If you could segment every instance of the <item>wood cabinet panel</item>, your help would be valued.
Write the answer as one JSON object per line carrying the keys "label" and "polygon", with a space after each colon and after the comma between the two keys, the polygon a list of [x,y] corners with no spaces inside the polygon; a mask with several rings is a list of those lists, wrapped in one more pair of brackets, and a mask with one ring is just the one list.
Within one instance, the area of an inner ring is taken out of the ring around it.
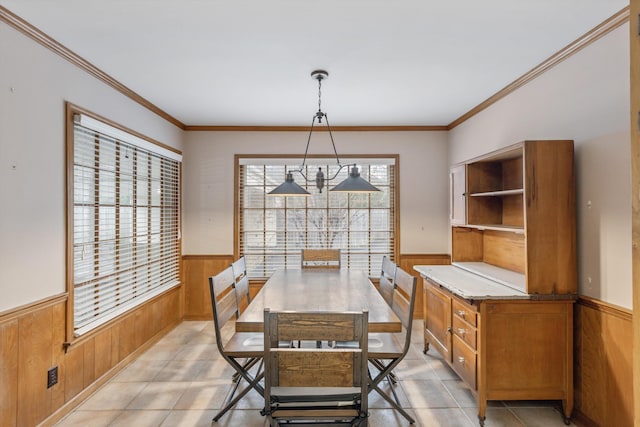
{"label": "wood cabinet panel", "polygon": [[433,345],[441,355],[450,361],[451,345],[451,295],[438,289],[438,285],[425,281],[423,289],[424,299],[424,309],[426,314],[424,323],[425,327],[424,331],[425,349],[427,349],[428,345]]}
{"label": "wood cabinet panel", "polygon": [[466,177],[465,172],[466,166],[462,164],[453,167],[450,172],[450,218],[451,224],[461,225],[466,224]]}
{"label": "wood cabinet panel", "polygon": [[478,262],[483,261],[484,247],[484,232],[475,228],[457,227],[452,227],[452,254],[451,258],[452,262]]}
{"label": "wood cabinet panel", "polygon": [[525,273],[525,236],[521,234],[499,231],[486,230],[483,234],[483,246],[484,250],[483,257],[483,262],[521,273]]}
{"label": "wood cabinet panel", "polygon": [[567,385],[572,383],[572,366],[568,361],[573,359],[567,353],[567,343],[571,343],[572,327],[572,301],[564,302],[548,302],[526,301],[522,302],[488,302],[481,315],[487,332],[484,343],[483,363],[486,367],[487,399],[502,399],[514,392],[518,393],[519,398],[527,398],[567,399]]}

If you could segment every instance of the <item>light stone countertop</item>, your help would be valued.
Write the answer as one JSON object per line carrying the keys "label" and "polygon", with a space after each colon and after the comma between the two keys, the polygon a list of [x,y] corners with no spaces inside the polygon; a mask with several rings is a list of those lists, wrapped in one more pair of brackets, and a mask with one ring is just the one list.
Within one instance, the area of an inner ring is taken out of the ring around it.
{"label": "light stone countertop", "polygon": [[[453,264],[449,265],[417,265],[412,268],[423,276],[447,289],[451,292],[463,298],[471,300],[494,299],[529,299],[541,296],[528,294],[518,288],[524,288],[524,275],[484,264],[479,266],[469,265],[470,263]],[[491,274],[494,280],[487,278]],[[507,280],[513,280],[513,282],[507,282]],[[508,287],[505,283],[510,283]]]}

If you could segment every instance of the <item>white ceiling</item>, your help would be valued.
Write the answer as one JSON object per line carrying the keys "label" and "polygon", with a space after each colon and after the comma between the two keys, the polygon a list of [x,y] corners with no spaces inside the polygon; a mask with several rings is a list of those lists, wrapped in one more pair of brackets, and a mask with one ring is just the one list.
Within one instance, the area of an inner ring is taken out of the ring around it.
{"label": "white ceiling", "polygon": [[0,0],[0,5],[13,12],[170,115],[186,125],[309,125],[317,107],[317,82],[309,77],[312,70],[323,67],[331,74],[322,87],[322,110],[328,113],[332,125],[447,125],[629,4],[627,0],[395,0],[268,0]]}

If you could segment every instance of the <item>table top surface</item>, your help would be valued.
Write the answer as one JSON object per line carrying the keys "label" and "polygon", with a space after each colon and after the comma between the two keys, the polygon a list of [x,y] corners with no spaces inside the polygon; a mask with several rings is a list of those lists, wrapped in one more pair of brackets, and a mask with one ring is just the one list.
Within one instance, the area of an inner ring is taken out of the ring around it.
{"label": "table top surface", "polygon": [[263,323],[264,309],[295,311],[358,311],[369,309],[369,332],[401,332],[401,322],[373,285],[365,271],[348,269],[334,270],[314,270],[279,270],[271,276],[236,322],[236,332],[263,332]]}

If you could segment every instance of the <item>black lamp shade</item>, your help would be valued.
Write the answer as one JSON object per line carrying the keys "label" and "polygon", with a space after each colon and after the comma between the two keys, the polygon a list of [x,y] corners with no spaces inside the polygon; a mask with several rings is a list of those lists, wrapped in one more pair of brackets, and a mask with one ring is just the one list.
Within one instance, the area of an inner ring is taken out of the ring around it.
{"label": "black lamp shade", "polygon": [[329,191],[342,192],[362,192],[367,193],[380,191],[379,189],[371,184],[361,177],[359,172],[357,166],[354,165],[351,169],[348,177],[343,181],[331,189]]}
{"label": "black lamp shade", "polygon": [[304,189],[295,182],[293,176],[291,172],[287,172],[285,182],[266,194],[273,196],[310,196],[311,194]]}

